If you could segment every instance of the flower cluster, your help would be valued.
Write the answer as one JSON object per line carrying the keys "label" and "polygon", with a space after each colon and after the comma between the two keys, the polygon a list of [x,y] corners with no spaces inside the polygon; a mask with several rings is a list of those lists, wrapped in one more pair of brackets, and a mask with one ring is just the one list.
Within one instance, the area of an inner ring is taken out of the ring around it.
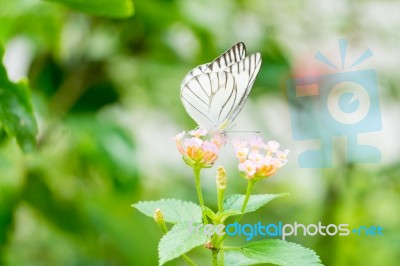
{"label": "flower cluster", "polygon": [[224,145],[226,141],[224,135],[216,134],[210,137],[207,130],[200,128],[199,129],[188,131],[190,132],[183,132],[175,136],[174,139],[176,142],[179,151],[183,156],[185,163],[192,167],[204,168],[208,168],[212,166],[218,157],[218,153],[222,145]]}
{"label": "flower cluster", "polygon": [[233,140],[232,143],[235,149],[236,156],[239,160],[239,164],[238,167],[240,171],[245,177],[247,179],[259,180],[271,176],[277,172],[277,170],[287,163],[287,156],[290,150],[279,151],[279,143],[275,141],[269,141],[266,145],[260,137],[255,137],[247,141]]}

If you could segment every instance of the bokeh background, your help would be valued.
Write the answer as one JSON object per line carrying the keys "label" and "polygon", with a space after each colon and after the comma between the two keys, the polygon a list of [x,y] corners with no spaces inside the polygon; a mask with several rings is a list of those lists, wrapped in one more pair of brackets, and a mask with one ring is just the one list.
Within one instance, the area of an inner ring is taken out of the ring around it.
{"label": "bokeh background", "polygon": [[[249,53],[258,51],[262,54],[263,64],[247,104],[236,121],[236,130],[247,131],[260,130],[262,138],[276,140],[291,151],[288,165],[272,178],[258,183],[255,193],[271,193],[290,192],[290,196],[270,203],[260,211],[245,218],[242,222],[325,223],[347,223],[354,227],[378,225],[384,228],[384,236],[313,237],[292,236],[288,240],[316,250],[325,265],[398,265],[400,258],[400,125],[399,54],[400,2],[395,0],[285,1],[210,1],[151,1],[147,0],[83,1],[0,0],[0,42],[5,50],[4,62],[10,79],[16,81],[26,76],[30,83],[32,102],[39,129],[37,149],[24,154],[14,139],[1,130],[0,155],[0,265],[157,265],[157,244],[161,234],[153,221],[129,206],[138,201],[173,197],[196,202],[194,183],[190,170],[183,162],[171,138],[180,131],[195,128],[195,124],[186,113],[179,99],[180,82],[186,73],[196,65],[210,61],[238,41],[245,42]],[[318,50],[330,56],[332,62],[339,63],[337,39],[348,38],[350,58],[355,58],[369,47],[375,55],[357,69],[372,68],[377,72],[383,127],[381,131],[362,134],[361,139],[378,147],[382,153],[382,161],[376,164],[352,164],[345,161],[342,148],[346,138],[335,138],[335,167],[327,169],[306,169],[298,167],[297,158],[300,152],[318,145],[318,141],[293,141],[286,92],[286,79],[323,73],[323,65],[313,58]],[[246,184],[238,175],[232,147],[226,146],[217,163],[226,166],[229,178],[228,193],[244,193]],[[215,167],[204,172],[203,186],[206,203],[215,208]],[[190,251],[191,257],[201,265],[209,263],[208,252]],[[244,139],[253,133],[231,133]],[[167,265],[185,265],[178,258]]]}

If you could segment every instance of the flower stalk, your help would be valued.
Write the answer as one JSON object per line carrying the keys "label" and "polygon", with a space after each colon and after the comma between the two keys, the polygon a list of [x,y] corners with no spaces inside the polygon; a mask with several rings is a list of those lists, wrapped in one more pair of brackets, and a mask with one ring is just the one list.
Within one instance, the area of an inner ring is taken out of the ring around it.
{"label": "flower stalk", "polygon": [[217,266],[219,265],[218,260],[218,251],[214,249],[212,251],[212,264],[213,266]]}
{"label": "flower stalk", "polygon": [[204,202],[202,194],[201,184],[200,179],[200,174],[201,168],[197,167],[193,167],[193,170],[195,178],[195,184],[199,202],[200,207],[202,211],[202,219],[204,224],[207,224],[208,222],[207,216],[204,209]]}
{"label": "flower stalk", "polygon": [[251,180],[248,180],[247,188],[245,198],[242,205],[241,209],[241,213],[237,218],[235,222],[239,222],[245,212],[247,205],[253,190],[254,185],[256,182],[256,180],[249,179]]}

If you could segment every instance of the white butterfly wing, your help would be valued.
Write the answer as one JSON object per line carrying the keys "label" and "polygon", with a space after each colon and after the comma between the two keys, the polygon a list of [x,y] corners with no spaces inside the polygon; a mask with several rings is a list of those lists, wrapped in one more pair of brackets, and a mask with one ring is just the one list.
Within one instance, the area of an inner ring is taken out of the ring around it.
{"label": "white butterfly wing", "polygon": [[200,127],[209,129],[213,128],[223,122],[233,107],[236,97],[237,90],[234,76],[230,73],[221,71],[222,72],[215,72],[202,74],[194,77],[181,89],[181,100],[187,112],[197,123]]}
{"label": "white butterfly wing", "polygon": [[234,107],[229,115],[228,114],[227,120],[228,124],[232,122],[237,116],[243,107],[249,95],[253,85],[256,77],[260,69],[262,61],[260,53],[256,53],[249,56],[237,63],[227,68],[225,71],[232,73],[235,79],[237,86],[237,93],[238,97],[234,103]]}
{"label": "white butterfly wing", "polygon": [[261,64],[261,55],[258,53],[245,57],[245,48],[243,43],[238,43],[232,47],[226,52],[209,64],[205,64],[197,67],[187,74],[182,83],[181,92],[181,100],[187,112],[197,123],[201,128],[223,130],[227,126],[235,119],[243,107],[248,97],[255,79],[259,71]]}
{"label": "white butterfly wing", "polygon": [[214,72],[221,71],[225,69],[235,63],[245,58],[246,49],[244,43],[240,42],[231,47],[225,52],[208,65],[206,72],[207,74],[207,71]]}
{"label": "white butterfly wing", "polygon": [[245,56],[246,49],[244,43],[240,42],[231,47],[224,53],[214,60],[213,62],[200,65],[190,71],[184,78],[181,84],[181,88],[186,85],[188,81],[194,77],[204,73],[216,72],[222,70],[231,65],[243,59]]}
{"label": "white butterfly wing", "polygon": [[204,73],[208,68],[209,63],[207,63],[198,66],[190,71],[184,78],[181,84],[181,89],[194,77],[200,75]]}

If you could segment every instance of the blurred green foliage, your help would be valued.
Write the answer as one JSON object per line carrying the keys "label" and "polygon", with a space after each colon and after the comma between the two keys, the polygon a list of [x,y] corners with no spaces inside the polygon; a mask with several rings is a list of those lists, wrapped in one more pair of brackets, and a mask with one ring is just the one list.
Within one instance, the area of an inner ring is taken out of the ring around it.
{"label": "blurred green foliage", "polygon": [[130,17],[133,13],[134,7],[133,9],[133,4],[131,0],[116,0],[112,1],[104,0],[89,0],[85,1],[77,0],[47,0],[50,1],[57,2],[64,5],[83,12],[90,14],[103,16],[108,17],[122,18],[126,17]]}
{"label": "blurred green foliage", "polygon": [[[10,134],[16,137],[21,148],[26,151],[31,151],[35,145],[35,137],[37,133],[37,127],[32,108],[30,100],[30,95],[28,86],[26,81],[22,81],[18,84],[14,84],[8,80],[6,70],[3,65],[0,64],[0,119],[2,128]],[[3,52],[0,46],[0,58],[3,58]]]}
{"label": "blurred green foliage", "polygon": [[[149,135],[155,143],[171,143],[170,129],[162,126],[169,122],[178,125],[177,131],[195,127],[179,102],[179,84],[184,75],[197,64],[207,62],[238,41],[245,41],[250,52],[261,51],[264,63],[251,95],[252,99],[267,96],[284,98],[285,81],[293,72],[293,51],[314,41],[330,39],[333,43],[339,35],[348,35],[356,43],[362,42],[364,34],[387,45],[398,42],[398,31],[377,27],[378,23],[363,26],[365,16],[372,21],[370,10],[376,10],[374,1],[340,1],[332,9],[320,7],[313,1],[177,1],[121,0],[115,1],[51,0],[0,0],[0,43],[5,49],[8,64],[15,63],[18,69],[26,69],[27,81],[15,82],[7,78],[4,69],[0,69],[0,265],[157,265],[157,245],[160,234],[155,224],[129,206],[134,202],[172,197],[195,201],[193,181],[183,163],[174,165],[167,162],[159,167],[143,154],[143,137]],[[327,223],[347,223],[357,225],[382,225],[385,236],[380,238],[298,237],[289,239],[317,251],[325,265],[396,265],[400,259],[400,235],[398,214],[400,210],[400,166],[398,151],[389,164],[369,168],[341,163],[337,168],[317,172],[317,178],[305,177],[314,186],[304,189],[293,181],[299,170],[282,172],[276,180],[256,187],[256,192],[290,192],[292,196],[275,202],[268,206],[267,215],[255,214],[243,222],[260,220],[266,223],[278,221],[312,223],[319,221]],[[399,103],[398,72],[382,67],[378,72],[382,85],[387,88],[381,101]],[[229,193],[243,193],[244,181],[234,177],[235,166],[230,165]],[[195,261],[210,262],[203,251],[190,253]],[[162,151],[156,144],[144,147],[154,157]],[[205,200],[215,196],[213,188],[205,187]],[[390,10],[396,1],[386,1],[382,6]],[[168,157],[179,156],[177,151],[171,150]],[[169,265],[183,265],[182,261],[176,260]]]}

